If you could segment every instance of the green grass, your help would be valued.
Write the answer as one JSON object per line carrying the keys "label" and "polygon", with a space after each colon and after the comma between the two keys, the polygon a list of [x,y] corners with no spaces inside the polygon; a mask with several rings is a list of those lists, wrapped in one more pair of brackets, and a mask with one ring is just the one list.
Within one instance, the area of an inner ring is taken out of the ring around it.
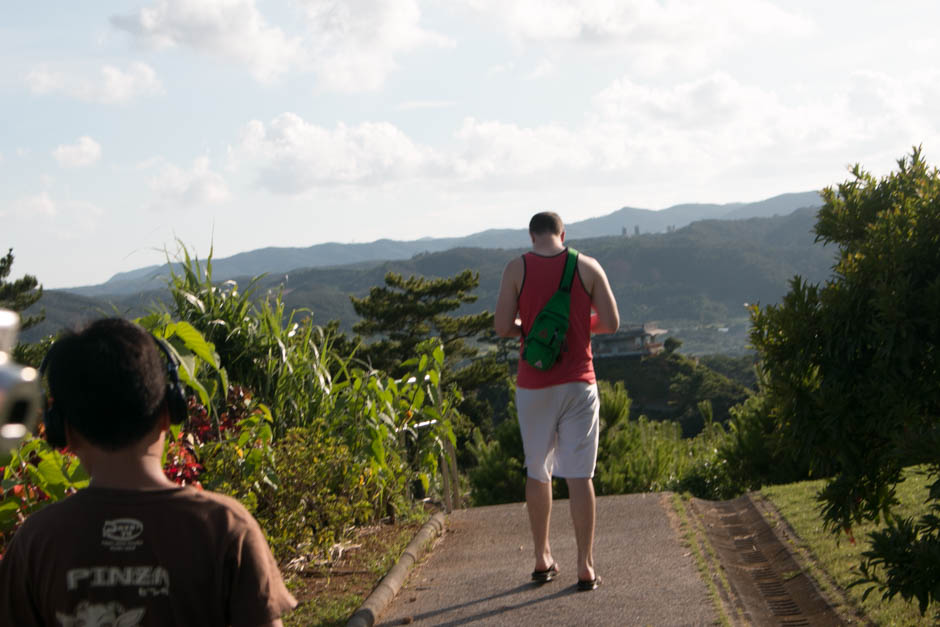
{"label": "green grass", "polygon": [[[696,516],[688,514],[687,507],[687,500],[678,494],[673,492],[671,501],[673,508],[679,519],[679,525],[686,543],[694,556],[697,568],[707,587],[713,605],[719,615],[720,624],[724,627],[728,627],[732,624],[722,598],[730,598],[732,594],[727,579],[718,565],[719,560]],[[717,586],[721,586],[721,592]]]}
{"label": "green grass", "polygon": [[418,520],[396,525],[382,525],[369,529],[368,533],[359,535],[354,541],[361,547],[345,555],[343,559],[332,567],[303,575],[283,572],[288,587],[299,603],[298,607],[283,618],[285,627],[342,627],[360,606],[378,583],[399,559],[403,551],[427,517],[426,515]]}
{"label": "green grass", "polygon": [[[853,528],[854,545],[846,534],[835,535],[824,529],[816,497],[825,482],[820,480],[763,488],[759,493],[774,504],[799,537],[795,541],[796,549],[811,559],[843,591],[849,603],[867,618],[878,625],[907,626],[940,624],[940,607],[930,606],[925,616],[920,615],[916,601],[908,602],[898,597],[889,601],[882,599],[882,592],[875,590],[863,601],[866,585],[848,587],[858,576],[857,568],[862,560],[861,554],[868,548],[868,534],[884,526],[876,523],[867,523]],[[900,504],[895,513],[901,517],[918,517],[926,512],[927,478],[917,469],[909,469],[905,475],[906,479],[896,488]],[[825,591],[827,584],[818,573],[812,573]]]}

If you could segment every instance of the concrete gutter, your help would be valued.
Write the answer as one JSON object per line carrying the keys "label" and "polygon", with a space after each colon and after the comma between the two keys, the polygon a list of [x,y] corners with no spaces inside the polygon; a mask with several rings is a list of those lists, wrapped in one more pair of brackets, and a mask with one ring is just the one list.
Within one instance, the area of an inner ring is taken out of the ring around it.
{"label": "concrete gutter", "polygon": [[398,561],[380,582],[361,606],[352,616],[347,623],[346,627],[372,627],[378,617],[395,597],[407,578],[413,566],[425,553],[434,539],[442,534],[445,526],[445,515],[441,512],[437,512],[422,527],[404,551]]}

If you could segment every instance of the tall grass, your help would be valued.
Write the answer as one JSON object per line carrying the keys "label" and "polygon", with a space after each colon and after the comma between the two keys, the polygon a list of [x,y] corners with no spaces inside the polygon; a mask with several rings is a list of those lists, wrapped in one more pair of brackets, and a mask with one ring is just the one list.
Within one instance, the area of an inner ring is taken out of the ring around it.
{"label": "tall grass", "polygon": [[312,313],[306,310],[287,311],[280,291],[259,295],[256,288],[261,276],[252,279],[244,290],[232,280],[216,285],[212,277],[212,252],[204,265],[182,245],[183,258],[178,271],[172,269],[169,284],[172,300],[171,313],[175,319],[189,323],[202,332],[206,340],[213,344],[231,379],[252,390],[257,398],[268,406],[277,418],[275,425],[276,436],[281,438],[290,428],[313,426],[327,413],[335,375],[345,375],[353,355],[341,355],[332,349],[336,337],[331,329],[313,324]]}

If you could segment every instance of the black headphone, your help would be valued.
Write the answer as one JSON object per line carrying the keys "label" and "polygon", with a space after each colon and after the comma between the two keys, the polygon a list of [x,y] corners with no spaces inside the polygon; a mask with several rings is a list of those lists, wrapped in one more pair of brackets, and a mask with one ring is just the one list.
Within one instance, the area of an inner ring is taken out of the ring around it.
{"label": "black headphone", "polygon": [[[167,342],[155,336],[151,336],[164,356],[166,361],[167,384],[164,399],[167,405],[170,421],[174,424],[182,424],[188,418],[188,407],[183,386],[179,378],[179,360]],[[47,443],[56,448],[63,448],[67,444],[64,418],[55,406],[54,399],[47,399],[43,390],[42,408],[44,408],[43,419]],[[54,351],[54,347],[47,352],[39,368],[40,382],[44,376],[49,365],[50,357]]]}

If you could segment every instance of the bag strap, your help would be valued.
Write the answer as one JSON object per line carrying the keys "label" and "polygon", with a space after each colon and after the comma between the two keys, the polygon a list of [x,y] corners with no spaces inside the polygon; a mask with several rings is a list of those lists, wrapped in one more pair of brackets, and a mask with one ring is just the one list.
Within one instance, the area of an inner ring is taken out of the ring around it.
{"label": "bag strap", "polygon": [[566,292],[570,292],[575,272],[577,267],[578,251],[568,246],[568,253],[561,281],[558,290]]}

